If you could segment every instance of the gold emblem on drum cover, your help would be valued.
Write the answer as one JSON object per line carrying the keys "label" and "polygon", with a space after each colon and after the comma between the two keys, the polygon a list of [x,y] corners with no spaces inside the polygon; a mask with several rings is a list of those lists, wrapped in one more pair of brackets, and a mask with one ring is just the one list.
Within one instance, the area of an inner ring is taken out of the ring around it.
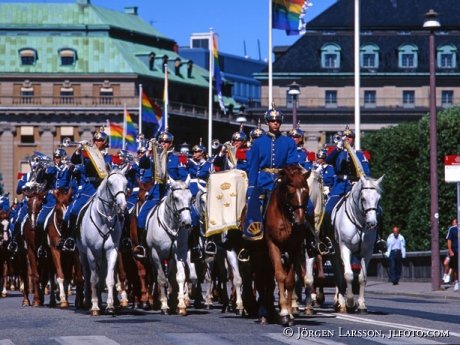
{"label": "gold emblem on drum cover", "polygon": [[223,198],[223,194],[220,194],[215,197],[219,200],[221,200]]}
{"label": "gold emblem on drum cover", "polygon": [[235,197],[236,195],[237,194],[233,192],[229,195],[232,197]]}
{"label": "gold emblem on drum cover", "polygon": [[226,182],[222,184],[220,185],[222,186],[220,186],[222,190],[225,190],[230,189],[231,185],[230,183]]}
{"label": "gold emblem on drum cover", "polygon": [[229,207],[231,205],[229,204],[231,203],[227,202],[223,204],[225,207]]}
{"label": "gold emblem on drum cover", "polygon": [[214,220],[210,220],[210,222],[212,225],[216,225],[216,221]]}
{"label": "gold emblem on drum cover", "polygon": [[247,229],[248,232],[255,236],[261,233],[262,225],[262,223],[260,222],[252,222]]}

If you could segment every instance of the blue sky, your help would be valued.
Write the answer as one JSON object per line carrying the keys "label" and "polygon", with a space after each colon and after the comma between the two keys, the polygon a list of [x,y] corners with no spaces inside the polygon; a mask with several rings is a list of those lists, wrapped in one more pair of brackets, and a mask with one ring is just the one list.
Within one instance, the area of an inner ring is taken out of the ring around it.
{"label": "blue sky", "polygon": [[[191,33],[209,32],[210,27],[219,35],[219,51],[244,57],[244,45],[246,45],[246,54],[252,58],[259,59],[258,41],[260,41],[260,54],[262,59],[266,59],[268,55],[268,16],[269,0],[191,0],[187,1],[182,0],[91,0],[91,4],[112,9],[123,12],[126,6],[137,6],[139,16],[152,25],[164,35],[174,40],[181,46],[188,46]],[[307,11],[307,22],[335,3],[337,0],[312,0],[313,6]],[[285,32],[280,30],[273,30],[273,45],[292,45],[300,36],[286,36]],[[32,1],[5,0],[11,3],[19,2],[60,3],[75,3],[75,0],[38,0]]]}

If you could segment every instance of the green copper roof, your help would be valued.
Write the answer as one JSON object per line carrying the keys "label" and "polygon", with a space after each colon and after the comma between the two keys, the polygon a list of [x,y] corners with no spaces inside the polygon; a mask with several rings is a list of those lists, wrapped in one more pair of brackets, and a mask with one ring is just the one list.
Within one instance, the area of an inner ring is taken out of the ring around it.
{"label": "green copper roof", "polygon": [[84,4],[42,3],[0,3],[0,28],[15,27],[25,28],[32,27],[36,28],[40,27],[46,29],[46,28],[93,25],[105,25],[132,30],[159,37],[167,38],[150,25],[144,21],[137,15],[131,15],[97,6]]}

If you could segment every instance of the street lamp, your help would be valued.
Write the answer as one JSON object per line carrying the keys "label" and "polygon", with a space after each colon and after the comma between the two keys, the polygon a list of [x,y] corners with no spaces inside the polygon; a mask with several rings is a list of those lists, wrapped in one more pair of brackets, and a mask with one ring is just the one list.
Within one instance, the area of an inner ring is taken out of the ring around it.
{"label": "street lamp", "polygon": [[244,114],[245,107],[241,106],[237,115],[236,122],[241,123],[247,122],[247,119],[245,113]]}
{"label": "street lamp", "polygon": [[288,94],[293,97],[292,98],[293,102],[292,103],[293,108],[292,113],[292,118],[293,128],[296,126],[297,122],[297,96],[300,95],[300,85],[298,85],[294,80],[293,82],[289,87]]}
{"label": "street lamp", "polygon": [[430,30],[429,44],[430,86],[430,195],[431,201],[430,205],[431,233],[431,253],[432,289],[434,291],[440,289],[440,268],[439,245],[439,227],[438,222],[439,218],[438,209],[438,187],[437,164],[437,135],[436,112],[436,77],[435,54],[435,36],[434,31],[441,26],[438,18],[438,14],[431,9],[425,15],[425,19],[423,27]]}

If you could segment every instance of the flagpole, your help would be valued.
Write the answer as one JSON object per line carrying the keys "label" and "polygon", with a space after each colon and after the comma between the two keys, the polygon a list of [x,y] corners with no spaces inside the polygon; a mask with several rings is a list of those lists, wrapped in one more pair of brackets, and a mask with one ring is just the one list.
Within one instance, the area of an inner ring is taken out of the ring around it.
{"label": "flagpole", "polygon": [[273,99],[273,93],[272,89],[273,85],[273,80],[272,59],[272,0],[268,0],[269,6],[269,32],[268,39],[269,37],[268,43],[269,47],[268,56],[268,63],[269,77],[268,84],[269,98],[268,96],[269,103],[268,107],[270,110]]}
{"label": "flagpole", "polygon": [[112,140],[110,140],[111,138],[111,128],[109,119],[107,119],[106,122],[106,128],[108,128],[109,142],[109,149],[110,149],[112,144]]}
{"label": "flagpole", "polygon": [[168,87],[168,65],[166,64],[164,65],[165,73],[165,77],[164,96],[164,114],[165,132],[168,127],[168,106],[169,102]]}
{"label": "flagpole", "polygon": [[125,149],[125,143],[126,127],[127,127],[126,122],[126,117],[127,107],[125,102],[124,106],[124,110],[123,123],[123,128],[122,145],[122,149]]}
{"label": "flagpole", "polygon": [[212,100],[213,94],[212,90],[213,68],[213,32],[211,27],[210,29],[209,52],[209,87],[208,92],[209,96],[208,103],[208,108],[209,112],[208,117],[208,151],[210,155],[212,153],[212,149],[211,145],[212,141],[212,111],[213,113],[212,104],[213,104]]}
{"label": "flagpole", "polygon": [[143,91],[142,84],[139,84],[139,117],[138,121],[139,133],[140,135],[142,132],[142,93]]}
{"label": "flagpole", "polygon": [[360,150],[360,86],[360,17],[359,0],[355,0],[354,7],[354,56],[355,88],[355,146],[356,150]]}

